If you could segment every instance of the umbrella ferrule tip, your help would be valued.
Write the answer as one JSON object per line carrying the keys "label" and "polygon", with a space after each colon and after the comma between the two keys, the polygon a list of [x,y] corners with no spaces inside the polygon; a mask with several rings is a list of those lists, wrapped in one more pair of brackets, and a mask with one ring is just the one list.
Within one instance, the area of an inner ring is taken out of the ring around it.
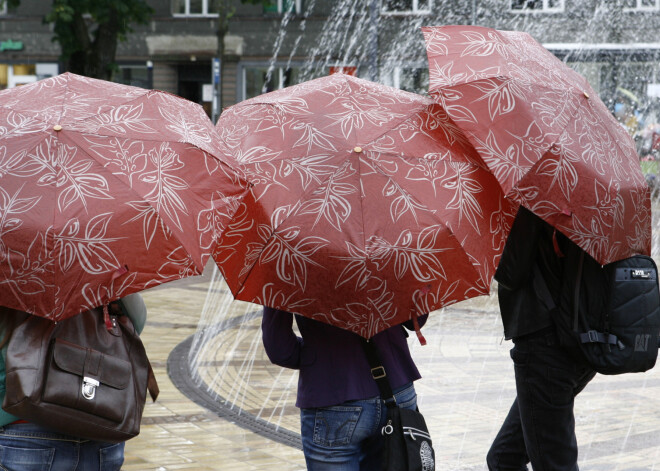
{"label": "umbrella ferrule tip", "polygon": [[353,151],[356,153],[360,153],[362,152],[362,148],[358,146],[354,147]]}
{"label": "umbrella ferrule tip", "polygon": [[53,128],[54,131],[58,132],[62,130],[62,126],[58,124],[56,125],[54,125]]}

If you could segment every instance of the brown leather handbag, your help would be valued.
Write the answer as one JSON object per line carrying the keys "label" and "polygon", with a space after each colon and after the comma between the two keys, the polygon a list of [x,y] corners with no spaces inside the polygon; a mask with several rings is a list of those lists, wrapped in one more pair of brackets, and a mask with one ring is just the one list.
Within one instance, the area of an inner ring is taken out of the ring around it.
{"label": "brown leather handbag", "polygon": [[6,394],[2,407],[6,411],[28,421],[67,434],[86,439],[117,443],[138,435],[148,387],[154,401],[158,393],[157,385],[142,342],[129,317],[121,314],[120,302],[112,302],[106,309],[99,307],[56,323],[38,316],[30,316],[15,328],[9,342],[6,363]]}

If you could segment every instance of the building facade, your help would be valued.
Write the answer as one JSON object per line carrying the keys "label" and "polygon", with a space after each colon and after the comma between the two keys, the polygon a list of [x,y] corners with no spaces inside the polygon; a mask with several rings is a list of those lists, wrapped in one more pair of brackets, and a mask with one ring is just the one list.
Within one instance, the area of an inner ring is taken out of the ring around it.
{"label": "building facade", "polygon": [[[136,26],[126,41],[119,44],[117,60],[121,68],[114,79],[119,82],[168,91],[202,104],[210,114],[215,80],[221,84],[223,107],[264,92],[341,69],[347,72],[413,91],[424,93],[428,82],[421,25],[470,24],[527,31],[558,56],[576,67],[602,95],[613,96],[619,93],[641,101],[660,96],[658,57],[660,53],[660,0],[467,0],[462,2],[443,0],[271,0],[267,6],[234,2],[235,14],[231,19],[224,60],[213,67],[217,53],[217,0],[148,0],[155,11],[149,24]],[[52,41],[52,27],[41,21],[52,5],[42,0],[22,0],[18,8],[0,10],[0,88],[15,86],[59,73],[59,46]]]}

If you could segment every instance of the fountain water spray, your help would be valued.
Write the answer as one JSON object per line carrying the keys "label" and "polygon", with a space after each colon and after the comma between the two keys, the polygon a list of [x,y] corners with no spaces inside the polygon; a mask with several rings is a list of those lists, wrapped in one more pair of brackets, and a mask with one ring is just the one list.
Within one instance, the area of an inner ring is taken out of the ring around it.
{"label": "fountain water spray", "polygon": [[[515,396],[513,369],[508,353],[512,344],[503,341],[496,294],[470,300],[433,313],[423,331],[430,344],[422,348],[412,336],[410,342],[413,355],[423,375],[417,385],[420,408],[427,418],[434,441],[439,470],[484,470],[486,453]],[[298,35],[288,56],[287,68],[295,55],[304,55],[311,58],[300,71],[301,81],[327,74],[329,67],[355,67],[359,75],[394,86],[403,69],[424,70],[427,66],[420,26],[424,25],[477,22],[481,25],[498,27],[502,20],[501,3],[494,0],[463,2],[441,2],[433,8],[437,16],[412,15],[403,19],[379,15],[378,36],[374,38],[374,17],[365,0],[338,0],[319,37],[311,41],[303,41],[306,20],[320,2],[310,0],[295,32],[292,12],[285,13],[275,46],[269,72],[273,70],[286,34]],[[261,345],[260,307],[234,299],[216,269],[190,352],[190,370],[198,384],[228,408],[266,423],[273,431],[299,432],[299,418],[295,403],[297,372],[271,365]],[[660,456],[660,425],[644,419],[642,406],[655,398],[655,386],[660,383],[660,368],[646,373],[613,377],[598,376],[576,399],[576,427],[580,449],[580,468],[587,471],[647,469],[628,455]],[[612,107],[621,98],[611,84],[625,78],[642,81],[656,80],[658,65],[620,61],[614,71],[601,67],[602,51],[590,58],[584,50],[575,47],[564,59],[586,76]],[[585,25],[573,44],[616,41],[616,21],[629,21],[619,0],[602,0],[595,10],[580,9]],[[542,15],[522,14],[507,22],[506,29],[526,30],[536,37],[550,35],[545,29],[555,24]],[[642,97],[634,110],[637,120],[649,127],[659,119],[657,99]],[[635,130],[640,152],[652,153],[653,131]],[[659,261],[658,202],[653,200],[653,257]],[[415,90],[423,93],[426,85],[423,75]]]}

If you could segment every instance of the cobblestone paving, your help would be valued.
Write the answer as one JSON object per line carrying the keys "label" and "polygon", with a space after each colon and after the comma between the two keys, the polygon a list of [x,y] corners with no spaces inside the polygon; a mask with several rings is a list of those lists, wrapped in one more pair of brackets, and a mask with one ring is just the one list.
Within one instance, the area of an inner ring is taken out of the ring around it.
{"label": "cobblestone paving", "polygon": [[161,390],[158,400],[154,403],[147,402],[140,435],[126,443],[124,471],[159,471],[182,470],[206,471],[261,470],[304,470],[304,461],[299,450],[273,441],[224,419],[194,402],[175,387],[167,372],[168,358],[178,345],[194,334],[206,298],[208,279],[204,275],[143,292],[148,309],[148,320],[142,336]]}
{"label": "cobblestone paving", "polygon": [[[303,470],[305,463],[296,438],[298,431],[298,411],[294,406],[296,373],[270,365],[261,347],[258,312],[249,313],[215,334],[204,357],[196,364],[201,383],[193,381],[186,355],[206,298],[209,277],[205,275],[143,293],[150,313],[143,338],[161,387],[161,396],[155,404],[147,404],[140,436],[127,443],[124,470]],[[421,409],[427,419],[435,445],[438,471],[485,470],[484,457],[515,395],[512,365],[508,355],[511,344],[502,340],[495,297],[482,297],[433,313],[424,331],[429,344],[423,347],[413,338],[411,342],[414,357],[419,364],[423,379],[416,383]],[[660,426],[660,367],[648,373],[596,378],[577,399],[576,420],[581,471],[646,471],[660,467]],[[237,335],[238,328],[242,337],[239,348],[227,348],[226,339]]]}

